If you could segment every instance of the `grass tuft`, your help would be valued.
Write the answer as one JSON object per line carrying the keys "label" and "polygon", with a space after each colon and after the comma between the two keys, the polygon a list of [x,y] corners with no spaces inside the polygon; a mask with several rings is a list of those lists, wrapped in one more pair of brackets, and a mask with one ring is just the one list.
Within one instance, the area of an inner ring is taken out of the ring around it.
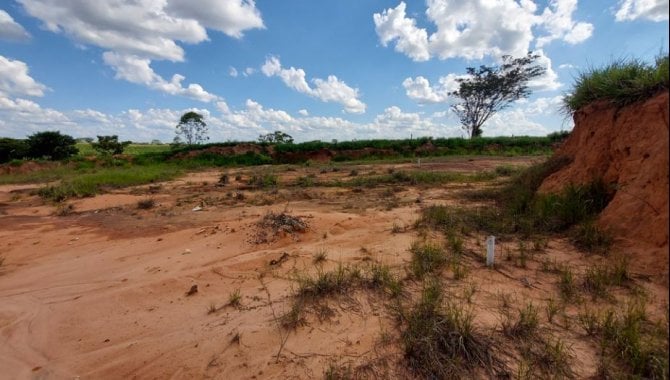
{"label": "grass tuft", "polygon": [[419,278],[423,278],[427,274],[432,273],[444,267],[448,262],[448,258],[443,248],[437,243],[415,241],[412,245],[410,249],[412,253],[411,265],[411,270],[414,275]]}
{"label": "grass tuft", "polygon": [[502,327],[503,331],[507,336],[515,338],[527,338],[535,334],[539,326],[538,310],[530,301],[526,306],[518,310],[518,315],[516,319],[509,313],[505,313],[502,323]]}
{"label": "grass tuft", "polygon": [[618,106],[622,106],[649,98],[663,89],[667,90],[670,84],[669,75],[669,57],[666,53],[656,58],[655,64],[649,64],[637,59],[622,59],[611,63],[601,68],[590,68],[578,75],[572,92],[564,97],[563,106],[565,113],[570,114],[593,102],[600,100],[607,101]]}
{"label": "grass tuft", "polygon": [[409,367],[420,376],[426,378],[456,378],[471,377],[475,368],[481,368],[492,375],[500,365],[492,354],[492,344],[490,340],[476,331],[473,322],[473,314],[467,310],[462,305],[450,302],[445,302],[441,284],[434,278],[424,284],[420,299],[405,316],[405,327],[401,334],[401,340],[405,356]]}

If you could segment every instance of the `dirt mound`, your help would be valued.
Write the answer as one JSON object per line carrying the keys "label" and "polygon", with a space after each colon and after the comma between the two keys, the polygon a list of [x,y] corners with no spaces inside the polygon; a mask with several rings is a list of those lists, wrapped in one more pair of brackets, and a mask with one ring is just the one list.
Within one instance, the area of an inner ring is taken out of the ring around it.
{"label": "dirt mound", "polygon": [[43,170],[54,168],[62,164],[58,162],[44,162],[30,161],[26,161],[18,165],[8,164],[4,164],[0,165],[0,174],[24,174],[33,172]]}
{"label": "dirt mound", "polygon": [[213,146],[181,153],[175,155],[175,159],[193,158],[205,154],[212,154],[226,156],[233,156],[251,153],[260,154],[266,153],[262,146],[254,144],[242,143],[231,146]]}
{"label": "dirt mound", "polygon": [[604,102],[594,103],[579,110],[574,116],[575,127],[567,140],[555,153],[573,159],[570,164],[547,178],[540,188],[540,192],[557,192],[569,183],[584,184],[599,178],[611,186],[615,193],[612,200],[598,218],[599,226],[609,229],[626,249],[635,256],[637,269],[650,274],[668,274],[668,217],[669,137],[668,92],[664,91],[646,101],[619,108]]}

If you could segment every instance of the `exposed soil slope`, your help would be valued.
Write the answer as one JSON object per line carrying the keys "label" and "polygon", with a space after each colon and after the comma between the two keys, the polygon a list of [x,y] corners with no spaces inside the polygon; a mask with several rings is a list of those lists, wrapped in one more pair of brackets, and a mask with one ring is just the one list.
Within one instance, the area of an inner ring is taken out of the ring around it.
{"label": "exposed soil slope", "polygon": [[614,189],[615,193],[611,202],[601,214],[598,221],[601,227],[609,228],[624,247],[635,256],[634,263],[643,273],[668,275],[668,192],[669,160],[668,128],[669,114],[668,92],[664,91],[646,101],[619,108],[604,102],[592,104],[581,109],[574,116],[575,126],[573,132],[556,154],[570,157],[573,162],[546,179],[540,189],[541,193],[558,191],[570,183],[583,184],[601,178]]}

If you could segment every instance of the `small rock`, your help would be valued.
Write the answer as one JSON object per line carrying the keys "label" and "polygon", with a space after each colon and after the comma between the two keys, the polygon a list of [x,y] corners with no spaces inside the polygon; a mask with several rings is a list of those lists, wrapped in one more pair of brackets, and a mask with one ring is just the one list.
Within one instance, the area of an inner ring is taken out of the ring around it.
{"label": "small rock", "polygon": [[186,292],[186,296],[190,296],[198,292],[198,288],[197,284],[193,284],[195,285],[192,285],[188,292]]}
{"label": "small rock", "polygon": [[185,249],[183,253],[181,254],[183,255],[190,254],[193,252],[189,249]]}
{"label": "small rock", "polygon": [[197,206],[193,208],[192,211],[194,211],[194,212],[203,210],[204,209],[200,206]]}

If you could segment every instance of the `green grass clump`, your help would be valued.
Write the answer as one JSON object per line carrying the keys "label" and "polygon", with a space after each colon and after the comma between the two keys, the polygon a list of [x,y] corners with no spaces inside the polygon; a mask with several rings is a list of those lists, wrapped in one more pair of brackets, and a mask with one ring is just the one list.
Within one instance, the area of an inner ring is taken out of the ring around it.
{"label": "green grass clump", "polygon": [[42,198],[57,202],[74,197],[83,197],[92,196],[102,191],[106,188],[118,188],[139,185],[172,179],[182,172],[179,168],[169,165],[154,165],[150,166],[132,166],[124,168],[100,168],[88,173],[83,173],[73,177],[64,180],[59,184],[46,186],[36,191]]}
{"label": "green grass clump", "polygon": [[636,59],[622,60],[615,61],[602,68],[591,68],[579,74],[577,78],[572,93],[564,97],[564,110],[570,114],[591,103],[600,100],[608,101],[618,106],[622,106],[649,98],[663,89],[667,90],[670,86],[669,73],[669,56],[665,54],[657,57],[654,64],[649,64]]}
{"label": "green grass clump", "polygon": [[588,221],[578,224],[572,233],[571,240],[575,246],[588,252],[606,255],[613,242],[612,236],[606,231],[596,226],[593,221],[587,220]]}
{"label": "green grass clump", "polygon": [[535,334],[539,326],[539,321],[538,310],[532,303],[528,303],[525,307],[519,309],[517,318],[513,318],[512,314],[506,313],[502,322],[503,332],[508,336],[515,338],[527,338]]}
{"label": "green grass clump", "polygon": [[415,241],[412,245],[410,249],[412,253],[412,257],[410,266],[413,274],[419,278],[423,278],[427,274],[432,273],[444,267],[448,262],[448,258],[444,249],[437,243]]}
{"label": "green grass clump", "polygon": [[604,357],[614,361],[601,368],[607,378],[627,378],[668,379],[668,328],[667,323],[663,326],[648,322],[644,302],[631,302],[621,314],[611,311],[602,319],[602,345]]}
{"label": "green grass clump", "polygon": [[570,267],[566,265],[562,265],[556,268],[559,273],[559,282],[558,284],[561,297],[565,301],[574,299],[577,295],[577,288],[574,275]]}
{"label": "green grass clump", "polygon": [[397,297],[401,295],[403,290],[402,281],[395,275],[394,275],[389,266],[380,264],[375,264],[370,267],[366,277],[366,281],[369,287],[385,291],[392,297]]}
{"label": "green grass clump", "polygon": [[237,308],[241,306],[241,302],[242,298],[241,294],[240,289],[236,289],[236,290],[230,293],[228,299],[228,305],[232,306]]}
{"label": "green grass clump", "polygon": [[610,264],[603,264],[597,265],[587,268],[583,282],[583,288],[595,298],[603,298],[607,299],[611,298],[609,291],[610,286],[623,286],[626,282],[630,281],[630,275],[628,267],[629,262],[627,256],[622,256],[613,259]]}
{"label": "green grass clump", "polygon": [[476,331],[473,323],[474,315],[460,304],[445,302],[441,284],[437,280],[433,279],[425,284],[420,299],[404,316],[404,328],[401,334],[401,340],[405,358],[410,369],[423,378],[438,378],[442,379],[471,377],[476,368],[482,368],[491,375],[501,366],[492,355],[492,344],[490,340]]}
{"label": "green grass clump", "polygon": [[247,184],[257,189],[264,189],[274,187],[276,187],[278,183],[278,178],[276,175],[269,173],[263,174],[253,174],[250,178]]}

